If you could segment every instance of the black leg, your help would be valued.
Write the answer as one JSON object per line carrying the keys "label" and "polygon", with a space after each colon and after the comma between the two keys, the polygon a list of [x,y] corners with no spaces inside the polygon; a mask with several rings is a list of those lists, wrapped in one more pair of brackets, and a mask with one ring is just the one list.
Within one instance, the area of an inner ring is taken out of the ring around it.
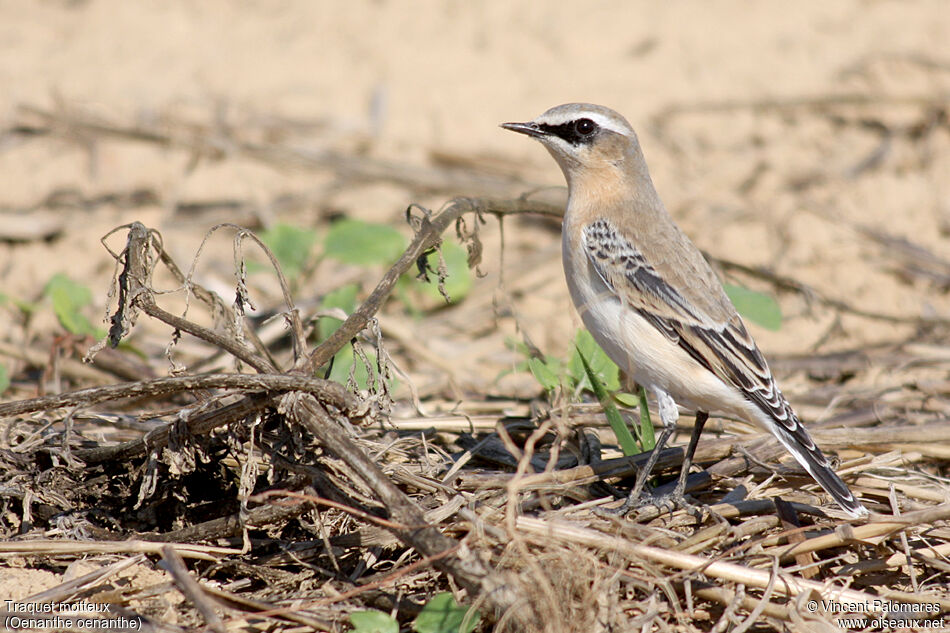
{"label": "black leg", "polygon": [[[660,453],[675,430],[675,419],[665,420],[664,426],[645,465],[639,469],[635,483],[625,502],[618,508],[608,511],[608,514],[625,515],[640,503],[640,498],[647,480],[659,458]],[[666,416],[661,415],[661,420]]]}
{"label": "black leg", "polygon": [[659,455],[665,446],[675,429],[672,427],[664,427],[644,467],[639,470],[634,486],[628,498],[627,502],[632,505],[640,496],[648,478],[658,460]]}
{"label": "black leg", "polygon": [[708,419],[708,413],[703,411],[697,411],[694,427],[686,452],[684,460],[677,484],[673,494],[673,498],[681,499],[684,494],[686,482],[698,441],[704,426]]}

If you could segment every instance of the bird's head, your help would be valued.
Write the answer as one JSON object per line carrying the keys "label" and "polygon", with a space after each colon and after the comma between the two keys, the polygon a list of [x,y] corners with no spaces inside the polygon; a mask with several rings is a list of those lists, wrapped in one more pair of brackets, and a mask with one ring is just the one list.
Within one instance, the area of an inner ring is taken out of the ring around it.
{"label": "bird's head", "polygon": [[521,133],[539,140],[557,161],[570,184],[581,174],[605,176],[609,173],[614,177],[639,171],[643,160],[636,135],[630,125],[621,115],[606,107],[583,103],[572,103],[557,106],[548,110],[533,120],[525,123],[502,123],[502,128]]}

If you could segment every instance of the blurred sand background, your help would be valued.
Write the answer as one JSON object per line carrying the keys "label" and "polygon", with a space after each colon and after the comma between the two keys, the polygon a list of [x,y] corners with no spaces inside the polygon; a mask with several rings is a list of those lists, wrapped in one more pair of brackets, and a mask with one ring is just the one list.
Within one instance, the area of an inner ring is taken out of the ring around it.
{"label": "blurred sand background", "polygon": [[[498,179],[520,177],[507,191],[516,196],[531,184],[562,186],[562,176],[542,148],[496,127],[503,121],[528,119],[559,103],[580,100],[606,104],[625,114],[639,132],[655,181],[668,207],[699,246],[716,256],[786,274],[854,307],[908,317],[950,315],[946,291],[924,276],[894,275],[901,257],[860,232],[865,227],[913,242],[942,258],[948,250],[950,145],[945,113],[950,86],[950,13],[942,2],[659,3],[599,2],[564,6],[542,2],[209,2],[73,2],[0,3],[0,121],[7,132],[0,147],[0,205],[11,214],[41,213],[61,226],[53,239],[0,244],[2,291],[32,301],[53,272],[65,272],[93,289],[101,315],[112,262],[97,241],[112,227],[138,219],[162,232],[169,249],[186,266],[208,226],[228,220],[259,229],[279,220],[323,228],[331,214],[390,222],[409,233],[401,218],[410,201],[437,208],[459,191],[425,192],[407,185],[345,180],[326,170],[282,168],[231,150],[230,138],[289,134],[288,145],[316,152],[329,149],[425,170],[450,160]],[[532,275],[513,295],[527,335],[546,353],[563,354],[573,328],[558,261],[556,227],[526,221],[510,223],[505,261],[509,281]],[[784,294],[785,327],[778,333],[755,329],[767,353],[851,347],[908,336],[914,326],[841,314]],[[9,132],[15,125],[35,120],[30,108],[125,126],[184,127],[221,141],[217,158],[196,157],[195,151],[69,131],[33,137]],[[460,354],[472,364],[454,375],[461,384],[488,390],[499,369],[511,364],[501,340],[515,331],[509,323],[457,324],[429,340],[435,354]],[[484,233],[487,253],[472,301],[498,292],[498,224],[490,221]],[[199,278],[228,296],[229,239],[218,239],[222,263],[199,266]],[[464,356],[465,326],[495,332],[498,348]],[[330,288],[307,287],[298,299],[315,298]],[[53,326],[39,313],[34,332]],[[240,202],[240,213],[214,201]],[[50,204],[63,198],[78,201],[73,207]]]}
{"label": "blurred sand background", "polygon": [[[950,87],[950,11],[946,2],[851,1],[833,2],[492,2],[126,1],[5,1],[0,4],[0,205],[8,224],[13,216],[52,223],[53,237],[0,243],[0,292],[34,302],[51,275],[62,271],[94,290],[96,319],[104,313],[113,262],[97,240],[112,228],[137,219],[162,232],[166,246],[186,268],[208,227],[230,220],[258,230],[279,220],[325,230],[329,218],[343,215],[392,224],[409,236],[402,214],[412,201],[436,209],[461,191],[429,191],[407,184],[344,178],[334,171],[268,163],[236,150],[233,139],[270,140],[312,152],[329,151],[426,170],[463,165],[513,197],[535,186],[564,185],[558,167],[538,145],[497,128],[500,122],[530,119],[552,105],[585,100],[616,108],[638,129],[657,187],[672,213],[700,247],[719,257],[793,278],[853,307],[897,317],[950,317],[945,265],[950,249],[950,134],[946,120]],[[575,326],[560,268],[557,226],[528,219],[505,223],[505,293],[499,288],[500,245],[497,221],[489,219],[483,231],[485,273],[463,303],[417,321],[397,307],[384,316],[384,331],[394,336],[393,354],[418,384],[421,395],[461,400],[489,395],[525,397],[540,390],[528,375],[496,377],[519,360],[503,340],[524,334],[547,354],[564,355]],[[787,355],[859,348],[913,337],[919,325],[863,317],[785,292],[777,295],[787,321],[778,333],[752,327],[765,353],[776,361],[792,402],[807,378],[780,369]],[[196,138],[218,140],[215,156],[124,138],[83,134],[64,126],[42,136],[19,133],[17,127],[49,123],[35,109],[61,117],[80,116],[119,126],[192,131]],[[198,268],[198,280],[233,298],[229,236],[218,236]],[[4,323],[7,342],[44,348],[59,330],[47,305],[28,325]],[[321,295],[356,273],[325,266],[296,296],[312,309]],[[253,278],[254,298],[268,307],[280,306],[277,285],[267,276]],[[138,343],[151,330],[156,345],[167,340],[168,328],[139,320]],[[877,390],[904,377],[872,369],[863,378]],[[913,272],[906,262],[923,248],[936,258],[924,271]],[[500,294],[509,297],[521,327],[494,307]],[[774,286],[742,278],[760,290],[774,292]],[[804,417],[828,413],[823,402]],[[365,276],[368,287],[380,271]]]}

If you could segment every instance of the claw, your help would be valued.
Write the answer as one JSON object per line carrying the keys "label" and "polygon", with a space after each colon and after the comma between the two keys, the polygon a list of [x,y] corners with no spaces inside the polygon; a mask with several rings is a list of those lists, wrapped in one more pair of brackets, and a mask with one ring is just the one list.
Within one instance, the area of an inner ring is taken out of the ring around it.
{"label": "claw", "polygon": [[645,520],[662,516],[667,510],[671,516],[680,508],[699,520],[703,517],[703,507],[688,500],[684,494],[675,490],[670,493],[662,495],[656,495],[648,493],[642,494],[638,498],[628,497],[621,506],[614,508],[597,508],[594,512],[597,516],[608,517],[623,517],[636,512],[638,520]]}

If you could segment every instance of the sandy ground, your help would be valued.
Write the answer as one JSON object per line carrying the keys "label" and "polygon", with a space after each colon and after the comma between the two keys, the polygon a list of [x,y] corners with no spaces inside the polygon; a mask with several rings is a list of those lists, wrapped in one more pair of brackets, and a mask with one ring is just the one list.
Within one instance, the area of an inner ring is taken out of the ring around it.
{"label": "sandy ground", "polygon": [[[348,148],[368,138],[372,156],[425,167],[433,150],[481,160],[503,170],[519,165],[521,174],[537,183],[561,185],[561,175],[543,150],[497,128],[499,121],[529,119],[554,104],[578,100],[607,104],[622,112],[639,129],[654,178],[667,204],[701,248],[753,265],[764,264],[818,286],[828,293],[885,313],[947,308],[945,300],[880,276],[888,256],[854,236],[853,225],[859,222],[945,253],[950,208],[944,176],[949,170],[945,127],[913,146],[897,138],[879,166],[851,179],[843,175],[875,151],[879,139],[857,124],[836,126],[809,110],[703,109],[674,118],[660,137],[654,118],[672,108],[708,103],[814,99],[857,93],[874,96],[876,108],[835,110],[857,122],[862,116],[897,126],[926,123],[927,108],[950,90],[946,58],[950,16],[940,3],[853,2],[796,4],[794,9],[759,3],[594,3],[570,9],[539,3],[347,3],[233,3],[212,1],[199,4],[95,2],[4,3],[0,25],[0,117],[9,127],[27,106],[75,109],[124,125],[177,116],[204,123],[236,125],[258,117],[278,117],[324,125],[309,141],[312,147]],[[104,204],[93,212],[68,211],[64,235],[51,244],[29,244],[0,250],[0,270],[5,291],[27,297],[55,271],[66,271],[93,287],[110,265],[94,242],[112,226],[138,218],[163,231],[177,254],[186,257],[214,218],[188,218],[174,212],[175,202],[231,197],[256,203],[264,224],[279,219],[266,208],[277,195],[298,192],[315,200],[308,213],[292,213],[281,219],[314,224],[330,210],[371,219],[391,219],[419,195],[386,185],[328,188],[325,174],[276,169],[238,157],[190,166],[188,153],[122,142],[67,139],[6,141],[0,154],[4,207],[18,209],[34,206],[53,190],[74,190],[86,197],[147,187],[159,192],[161,203],[127,210]],[[847,331],[859,341],[889,337],[888,332],[850,323]],[[784,334],[762,344],[791,351],[802,345]],[[789,192],[789,182],[805,178],[827,181]],[[420,199],[436,206],[448,196]]]}
{"label": "sandy ground", "polygon": [[[525,120],[558,103],[587,100],[617,108],[637,129],[664,202],[699,246],[713,255],[794,278],[832,298],[871,312],[907,317],[950,317],[946,286],[922,274],[893,273],[907,261],[896,246],[873,242],[862,228],[910,242],[944,259],[950,251],[950,135],[946,121],[950,83],[950,12],[944,2],[863,1],[774,3],[722,0],[711,2],[395,2],[360,0],[342,3],[283,0],[277,2],[52,0],[31,2],[0,1],[0,205],[5,214],[45,213],[62,227],[54,239],[0,243],[0,291],[33,302],[50,276],[61,271],[92,288],[96,302],[89,318],[102,316],[113,263],[97,240],[115,226],[137,220],[161,231],[169,250],[186,266],[209,226],[226,220],[261,228],[278,220],[325,229],[328,217],[344,215],[391,223],[408,235],[401,215],[411,201],[438,208],[456,192],[427,193],[393,183],[341,181],[325,170],[302,169],[255,160],[228,146],[230,136],[290,133],[291,145],[313,151],[334,150],[426,170],[450,158],[496,177],[517,176],[534,185],[563,185],[557,166],[539,146],[497,128],[499,122]],[[524,395],[537,386],[529,380],[495,378],[515,361],[503,340],[519,333],[512,318],[496,319],[500,259],[498,224],[491,219],[484,230],[487,257],[469,300],[482,310],[454,308],[419,323],[399,316],[400,331],[426,349],[404,362],[425,393]],[[532,220],[506,224],[505,274],[523,333],[548,354],[563,355],[575,326],[561,277],[556,227]],[[909,337],[917,327],[810,306],[796,294],[781,294],[786,323],[778,333],[752,327],[767,356],[851,348]],[[8,131],[37,117],[26,108],[91,117],[119,126],[197,126],[221,137],[220,158],[199,157],[184,149],[65,131],[33,138]],[[230,284],[230,237],[219,237],[197,276],[226,295]],[[139,189],[158,196],[137,204],[101,203],[62,208],[47,203],[53,191],[89,199]],[[57,328],[47,305],[27,327],[3,325],[13,343],[48,341]],[[323,278],[297,292],[300,302],[314,301],[333,283]],[[219,205],[201,212],[182,205],[221,200],[244,203],[239,214]],[[432,368],[424,354],[455,358],[449,367]],[[801,377],[784,377],[793,396]],[[298,199],[289,209],[277,203],[283,195]],[[278,295],[257,282],[267,301]],[[510,186],[513,196],[530,185]],[[761,290],[773,287],[744,279]]]}

